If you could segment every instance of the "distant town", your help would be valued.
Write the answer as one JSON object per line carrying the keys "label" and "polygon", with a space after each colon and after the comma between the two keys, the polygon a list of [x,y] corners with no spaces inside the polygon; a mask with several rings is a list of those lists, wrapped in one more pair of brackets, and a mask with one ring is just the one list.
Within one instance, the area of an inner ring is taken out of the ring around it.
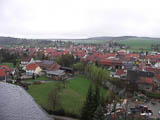
{"label": "distant town", "polygon": [[150,50],[146,50],[146,48],[141,47],[137,50],[131,50],[129,46],[119,42],[106,41],[101,44],[87,43],[75,43],[71,41],[56,40],[50,45],[51,43],[46,46],[33,46],[17,45],[13,47],[3,46],[0,47],[0,81],[22,87],[27,93],[32,96],[36,103],[37,103],[55,120],[69,119],[96,120],[160,120],[160,54],[158,45],[150,44]]}

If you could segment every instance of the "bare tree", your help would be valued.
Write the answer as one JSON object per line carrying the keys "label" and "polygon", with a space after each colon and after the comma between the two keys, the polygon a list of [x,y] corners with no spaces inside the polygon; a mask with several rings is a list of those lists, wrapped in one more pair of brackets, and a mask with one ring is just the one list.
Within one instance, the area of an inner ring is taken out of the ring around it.
{"label": "bare tree", "polygon": [[59,92],[60,92],[59,88],[56,87],[52,89],[48,95],[48,104],[51,109],[51,110],[55,111],[56,109],[60,107],[60,97]]}

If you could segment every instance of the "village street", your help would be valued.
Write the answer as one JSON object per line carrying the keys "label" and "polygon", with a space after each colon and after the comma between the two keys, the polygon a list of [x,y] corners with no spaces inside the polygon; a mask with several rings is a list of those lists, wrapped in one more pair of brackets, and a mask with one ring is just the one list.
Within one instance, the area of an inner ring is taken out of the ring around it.
{"label": "village street", "polygon": [[150,102],[152,101],[146,102],[148,103],[138,104],[134,102],[130,101],[129,100],[128,111],[130,111],[130,108],[134,108],[135,106],[140,105],[147,106],[148,108],[148,109],[152,110],[153,114],[152,116],[153,118],[158,117],[160,117],[160,114],[158,113],[160,110],[160,102],[157,101],[159,100],[155,100],[154,102],[155,104],[154,105]]}

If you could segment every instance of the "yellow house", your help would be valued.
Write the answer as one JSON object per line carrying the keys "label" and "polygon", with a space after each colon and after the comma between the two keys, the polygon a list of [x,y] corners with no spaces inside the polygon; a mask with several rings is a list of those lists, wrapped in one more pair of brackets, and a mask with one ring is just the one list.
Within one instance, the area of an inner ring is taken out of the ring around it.
{"label": "yellow house", "polygon": [[40,66],[35,63],[31,63],[27,65],[26,68],[26,75],[31,75],[36,74],[34,75],[39,75],[42,70],[42,69],[39,67]]}

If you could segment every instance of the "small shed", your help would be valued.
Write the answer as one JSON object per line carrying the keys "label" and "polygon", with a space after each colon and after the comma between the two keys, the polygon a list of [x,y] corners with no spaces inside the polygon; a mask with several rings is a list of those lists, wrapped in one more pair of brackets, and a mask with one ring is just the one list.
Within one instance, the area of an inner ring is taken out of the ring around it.
{"label": "small shed", "polygon": [[0,70],[0,81],[5,80],[6,80],[6,74],[1,68]]}
{"label": "small shed", "polygon": [[74,70],[72,68],[68,67],[60,67],[60,69],[65,71],[65,72],[73,74],[74,72]]}
{"label": "small shed", "polygon": [[52,78],[54,80],[60,80],[64,79],[66,75],[64,70],[57,70],[55,71],[47,71],[47,77]]}

